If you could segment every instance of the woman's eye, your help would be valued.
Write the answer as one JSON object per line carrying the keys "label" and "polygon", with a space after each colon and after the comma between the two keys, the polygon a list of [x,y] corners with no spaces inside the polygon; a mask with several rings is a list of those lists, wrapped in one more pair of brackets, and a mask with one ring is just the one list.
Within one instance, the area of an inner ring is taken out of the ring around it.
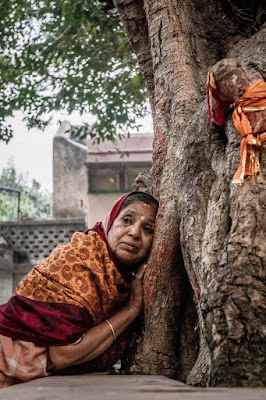
{"label": "woman's eye", "polygon": [[154,232],[154,230],[153,229],[149,227],[145,227],[144,230],[150,234],[153,234]]}
{"label": "woman's eye", "polygon": [[128,224],[132,222],[131,221],[129,218],[125,217],[123,219],[124,223]]}

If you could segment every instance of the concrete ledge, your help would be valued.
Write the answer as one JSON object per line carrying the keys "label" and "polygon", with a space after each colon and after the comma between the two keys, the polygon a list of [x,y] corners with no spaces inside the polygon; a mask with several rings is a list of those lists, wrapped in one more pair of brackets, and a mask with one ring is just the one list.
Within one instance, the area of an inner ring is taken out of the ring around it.
{"label": "concrete ledge", "polygon": [[180,382],[161,376],[131,375],[132,376],[97,374],[88,374],[79,376],[56,376],[40,379],[27,383],[12,386],[4,389],[0,389],[0,399],[5,400],[78,400],[162,400],[256,400],[265,400],[266,396],[266,388],[206,388],[208,389],[190,387]]}
{"label": "concrete ledge", "polygon": [[80,224],[84,224],[84,218],[57,218],[55,219],[51,219],[43,220],[45,219],[39,220],[35,219],[29,220],[31,219],[26,219],[18,222],[12,221],[0,221],[0,227],[15,227],[15,228],[19,227],[19,228],[27,226],[32,227],[30,226],[35,226],[39,227],[49,225],[65,225]]}

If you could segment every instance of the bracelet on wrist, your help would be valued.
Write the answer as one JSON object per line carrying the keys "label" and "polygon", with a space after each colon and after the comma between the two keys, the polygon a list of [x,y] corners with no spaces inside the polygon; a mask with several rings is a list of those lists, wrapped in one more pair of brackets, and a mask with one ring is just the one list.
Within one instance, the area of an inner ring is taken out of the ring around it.
{"label": "bracelet on wrist", "polygon": [[113,326],[112,325],[108,319],[106,319],[106,321],[108,324],[112,333],[112,335],[114,339],[115,342],[116,338],[116,337]]}

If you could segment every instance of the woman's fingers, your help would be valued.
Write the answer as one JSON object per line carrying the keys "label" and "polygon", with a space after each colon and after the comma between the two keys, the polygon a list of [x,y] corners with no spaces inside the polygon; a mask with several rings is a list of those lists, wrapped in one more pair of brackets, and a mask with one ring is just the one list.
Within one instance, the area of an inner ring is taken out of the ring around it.
{"label": "woman's fingers", "polygon": [[137,313],[138,314],[141,312],[143,304],[143,276],[146,268],[146,264],[143,264],[139,269],[137,272],[135,279],[131,282],[131,293],[129,302],[129,306],[133,308]]}
{"label": "woman's fingers", "polygon": [[143,264],[138,270],[136,276],[136,278],[141,279],[143,278],[147,264]]}

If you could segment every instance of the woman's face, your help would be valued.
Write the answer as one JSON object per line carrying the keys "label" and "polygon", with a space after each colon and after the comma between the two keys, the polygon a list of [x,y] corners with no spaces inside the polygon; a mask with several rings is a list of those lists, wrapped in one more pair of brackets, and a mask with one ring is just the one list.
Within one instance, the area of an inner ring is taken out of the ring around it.
{"label": "woman's face", "polygon": [[108,244],[117,259],[125,265],[135,264],[145,260],[145,258],[148,254],[152,243],[154,228],[156,213],[157,209],[155,205],[150,205],[140,201],[136,201],[131,203],[121,210],[108,233],[107,238]]}

